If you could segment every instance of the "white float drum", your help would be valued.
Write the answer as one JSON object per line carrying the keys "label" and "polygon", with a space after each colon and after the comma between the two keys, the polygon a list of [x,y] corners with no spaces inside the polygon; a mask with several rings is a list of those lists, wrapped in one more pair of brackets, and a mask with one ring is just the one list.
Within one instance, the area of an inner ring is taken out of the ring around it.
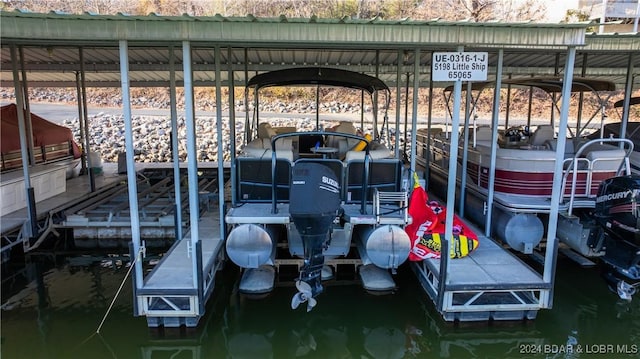
{"label": "white float drum", "polygon": [[407,260],[411,247],[410,239],[405,230],[398,226],[394,225],[384,225],[371,230],[367,229],[361,233],[361,236],[366,254],[370,261],[378,267],[387,269],[392,268],[396,268]]}
{"label": "white float drum", "polygon": [[229,258],[237,265],[244,268],[258,268],[260,265],[270,263],[275,252],[275,244],[270,235],[263,227],[253,224],[243,224],[234,228],[229,235],[226,242],[226,248]]}

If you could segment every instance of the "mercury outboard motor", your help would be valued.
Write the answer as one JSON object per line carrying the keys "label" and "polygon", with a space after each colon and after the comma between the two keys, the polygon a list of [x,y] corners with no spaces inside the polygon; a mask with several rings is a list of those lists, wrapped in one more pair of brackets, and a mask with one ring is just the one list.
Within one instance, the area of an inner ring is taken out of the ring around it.
{"label": "mercury outboard motor", "polygon": [[299,291],[292,299],[291,308],[295,309],[302,303],[308,301],[307,311],[311,310],[316,304],[315,297],[322,292],[321,273],[324,262],[323,250],[328,246],[329,230],[340,208],[340,185],[333,171],[325,165],[311,162],[300,162],[295,164],[292,170],[289,210],[292,220],[301,236],[304,249],[304,264],[300,272],[300,276],[296,283],[296,287]]}
{"label": "mercury outboard motor", "polygon": [[598,192],[594,214],[596,220],[604,230],[603,247],[606,253],[602,258],[609,269],[604,275],[611,288],[616,291],[621,299],[630,300],[640,284],[640,175],[631,175],[610,178],[601,182]]}

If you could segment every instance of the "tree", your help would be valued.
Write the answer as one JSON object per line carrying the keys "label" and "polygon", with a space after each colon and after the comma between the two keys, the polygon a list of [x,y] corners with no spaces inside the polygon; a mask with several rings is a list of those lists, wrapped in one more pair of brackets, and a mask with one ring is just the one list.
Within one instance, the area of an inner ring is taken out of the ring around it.
{"label": "tree", "polygon": [[257,17],[277,17],[281,15],[296,18],[308,18],[315,16],[322,18],[340,18],[345,17],[367,19],[378,17],[386,19],[431,19],[438,18],[450,21],[469,19],[479,22],[496,19],[508,21],[529,20],[540,20],[544,14],[545,8],[538,0],[487,0],[217,0],[213,1],[197,0],[20,0],[5,0],[1,3],[4,10],[21,9],[37,12],[61,11],[67,13],[77,13],[90,12],[98,14],[115,14],[120,12],[135,15],[146,15],[153,13],[164,16],[188,14],[194,16],[209,16],[219,13],[224,16],[244,16],[251,14]]}

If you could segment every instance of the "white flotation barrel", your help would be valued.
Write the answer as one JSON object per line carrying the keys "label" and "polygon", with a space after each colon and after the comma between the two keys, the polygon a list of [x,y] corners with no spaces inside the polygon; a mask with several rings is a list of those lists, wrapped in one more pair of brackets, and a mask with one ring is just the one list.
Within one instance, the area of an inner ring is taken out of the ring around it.
{"label": "white flotation barrel", "polygon": [[381,268],[390,269],[396,268],[407,260],[411,246],[411,241],[404,229],[396,225],[383,225],[376,228],[364,226],[357,226],[359,239],[358,248],[359,252],[364,264],[371,263]]}
{"label": "white flotation barrel", "polygon": [[227,254],[232,261],[239,266],[245,268],[257,268],[261,265],[266,264],[271,264],[275,251],[275,243],[268,231],[262,227],[255,224],[241,224],[233,229],[228,236],[226,243]]}

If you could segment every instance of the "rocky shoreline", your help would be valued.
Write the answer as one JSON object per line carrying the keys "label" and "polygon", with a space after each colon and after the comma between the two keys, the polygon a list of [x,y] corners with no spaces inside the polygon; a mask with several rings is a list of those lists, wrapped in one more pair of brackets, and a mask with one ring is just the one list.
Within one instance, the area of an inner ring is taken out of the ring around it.
{"label": "rocky shoreline", "polygon": [[[168,116],[134,116],[132,122],[135,156],[137,162],[172,162],[171,141],[171,122]],[[90,138],[89,145],[92,152],[98,152],[103,162],[117,162],[119,154],[125,151],[124,116],[101,112],[95,115],[90,115],[88,119]],[[295,127],[300,131],[312,131],[315,127],[315,117],[311,118],[309,114],[315,112],[315,101],[299,100],[294,102],[272,101],[260,104],[259,110],[261,114],[269,114],[269,122],[275,127]],[[215,116],[196,116],[197,151],[198,161],[218,161],[218,142]],[[47,89],[31,89],[29,97],[32,102],[76,104],[76,96],[69,91],[51,91]],[[322,114],[343,114],[345,119],[359,119],[360,104],[342,103],[334,100],[321,104],[320,110]],[[138,96],[132,98],[132,107],[137,108],[169,109],[169,100],[163,96],[150,97]],[[121,107],[121,97],[92,94],[89,106],[98,107]],[[186,161],[187,156],[186,141],[186,123],[184,117],[180,117],[178,121],[179,155],[180,161]],[[228,117],[223,117],[222,125],[224,145],[223,161],[231,161],[230,131]],[[235,138],[236,149],[239,150],[244,141],[244,115],[236,117]],[[81,143],[80,123],[77,117],[64,120],[62,124],[71,129],[78,143]],[[201,100],[196,103],[197,111],[215,111],[215,103]],[[15,102],[12,89],[0,87],[0,99]],[[337,124],[339,120],[321,120],[321,127],[327,128]],[[242,99],[235,102],[235,111],[239,113],[246,110]],[[365,106],[365,111],[370,117],[371,111],[370,106]],[[225,114],[229,111],[227,106],[223,108]],[[371,124],[364,131],[371,131]],[[287,114],[279,119],[278,114]]]}
{"label": "rocky shoreline", "polygon": [[[171,123],[168,116],[140,116],[132,115],[132,122],[136,160],[140,162],[172,162],[171,147]],[[125,152],[124,125],[124,117],[104,112],[89,116],[90,150],[99,152],[103,162],[117,162],[118,154]],[[262,116],[267,114],[273,126],[294,126],[300,131],[312,131],[315,127],[316,102],[300,97],[287,102],[275,98],[260,102],[259,112]],[[197,161],[217,161],[218,146],[215,113],[215,101],[203,93],[195,96],[197,145]],[[359,123],[360,102],[334,98],[324,98],[320,108],[322,128],[326,128],[336,125],[338,121],[346,119]],[[52,103],[77,105],[75,92],[67,89],[32,88],[29,94],[31,103]],[[140,90],[132,99],[132,108],[168,110],[170,103],[167,91],[149,91]],[[120,92],[113,89],[109,91],[103,90],[88,90],[89,105],[93,110],[107,107],[122,108]],[[241,98],[235,102],[236,119],[235,138],[236,149],[240,148],[244,141],[244,103]],[[226,101],[223,105],[223,117],[224,161],[230,161],[230,132],[227,115],[229,109]],[[184,118],[178,118],[179,156],[181,161],[186,161],[186,126]],[[72,129],[74,136],[79,144],[81,138],[78,117],[64,119],[63,124]],[[15,102],[13,88],[0,88],[0,99],[9,102]],[[371,106],[364,105],[365,119],[371,119]],[[388,115],[391,127],[395,121],[395,115],[393,107]],[[424,110],[420,105],[419,122],[425,118]],[[372,127],[370,123],[365,125],[364,131],[371,131]],[[183,113],[183,103],[178,103],[179,114]],[[433,116],[442,118],[445,114],[436,112]],[[213,115],[198,115],[202,111],[208,112]],[[479,118],[486,120],[491,117],[485,114]],[[249,114],[254,110],[249,106]]]}
{"label": "rocky shoreline", "polygon": [[[171,141],[171,122],[169,117],[163,116],[132,116],[133,144],[137,162],[172,162]],[[118,154],[125,152],[125,125],[123,116],[100,113],[88,118],[90,136],[90,145],[91,151],[98,151],[103,162],[117,162]],[[218,147],[217,126],[215,117],[204,117],[196,117],[196,149],[198,161],[218,161]],[[301,116],[297,118],[268,118],[273,127],[295,127],[300,131],[312,131],[315,127],[315,118]],[[185,118],[181,116],[178,120],[179,155],[180,161],[186,161],[187,157],[186,128]],[[225,162],[231,160],[231,145],[230,141],[231,135],[228,119],[223,117],[222,125],[224,148],[223,157]],[[244,141],[244,119],[237,119],[235,129],[235,146],[238,151]],[[72,129],[75,138],[80,142],[80,125],[77,118],[64,120],[63,125]],[[336,125],[339,121],[327,120],[320,120],[321,127],[326,128]],[[372,131],[371,123],[365,125],[365,131]]]}

